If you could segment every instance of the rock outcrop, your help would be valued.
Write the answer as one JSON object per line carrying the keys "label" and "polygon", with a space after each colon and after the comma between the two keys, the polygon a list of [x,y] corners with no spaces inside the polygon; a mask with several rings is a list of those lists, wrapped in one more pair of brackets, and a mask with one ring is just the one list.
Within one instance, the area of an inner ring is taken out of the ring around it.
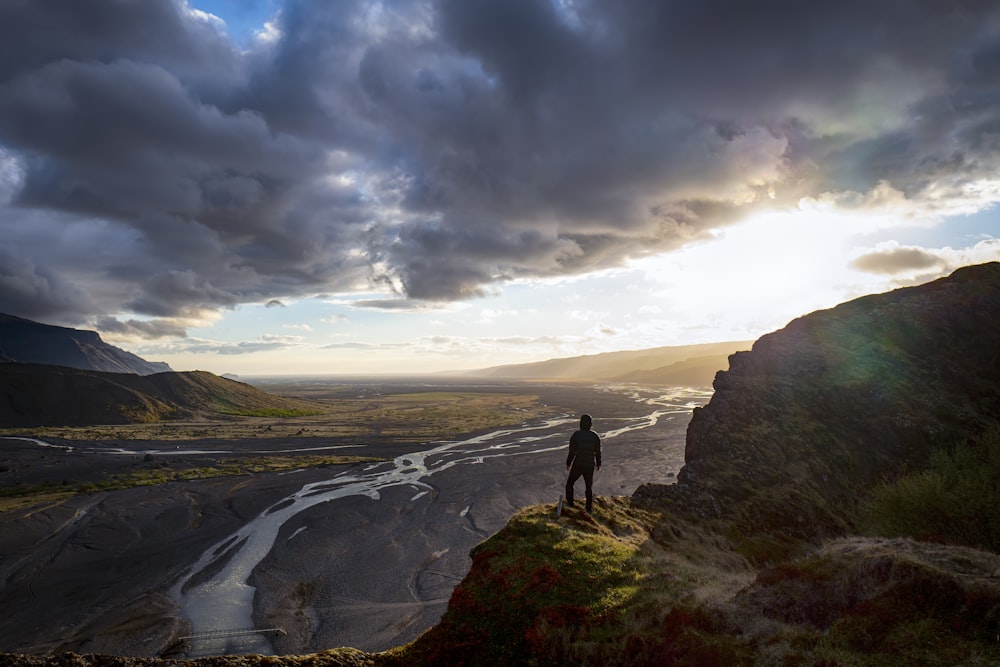
{"label": "rock outcrop", "polygon": [[873,485],[909,469],[924,466],[932,452],[955,447],[996,425],[1000,410],[1000,262],[960,269],[949,277],[922,285],[865,297],[796,319],[783,329],[759,338],[751,350],[730,356],[730,369],[716,374],[714,395],[706,407],[696,408],[688,428],[685,463],[674,488],[641,487],[640,496],[674,496],[678,507],[694,507],[704,514],[730,518],[747,534],[775,533],[807,540],[844,535],[856,530],[859,505]]}

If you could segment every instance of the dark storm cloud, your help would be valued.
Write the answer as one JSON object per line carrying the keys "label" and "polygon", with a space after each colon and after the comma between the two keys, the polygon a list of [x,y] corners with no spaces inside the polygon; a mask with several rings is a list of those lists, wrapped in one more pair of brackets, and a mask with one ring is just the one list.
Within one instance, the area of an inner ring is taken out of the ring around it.
{"label": "dark storm cloud", "polygon": [[72,320],[82,321],[98,306],[88,298],[87,292],[61,276],[56,267],[40,266],[29,256],[23,255],[10,246],[0,247],[0,299],[3,305],[3,312],[14,313],[27,318],[44,319],[56,311]]}
{"label": "dark storm cloud", "polygon": [[197,79],[197,72],[207,63],[213,63],[212,71],[236,65],[236,54],[232,43],[209,24],[186,19],[173,2],[162,0],[102,0],[98,2],[74,2],[70,0],[6,0],[0,8],[0,79],[5,80],[22,73],[62,60],[81,62],[105,62],[124,56],[144,62],[158,63]]}
{"label": "dark storm cloud", "polygon": [[[74,321],[128,312],[169,321],[251,303],[376,288],[397,292],[403,305],[477,297],[514,278],[576,274],[620,264],[628,258],[669,250],[769,204],[847,191],[867,194],[883,182],[913,201],[958,197],[1000,168],[1000,47],[1000,7],[994,2],[917,0],[905,3],[702,0],[400,0],[396,2],[288,0],[276,20],[279,37],[238,48],[218,26],[174,0],[14,0],[0,5],[0,202],[0,228],[8,241],[0,255],[0,311]],[[59,229],[78,239],[78,255],[61,246]]]}

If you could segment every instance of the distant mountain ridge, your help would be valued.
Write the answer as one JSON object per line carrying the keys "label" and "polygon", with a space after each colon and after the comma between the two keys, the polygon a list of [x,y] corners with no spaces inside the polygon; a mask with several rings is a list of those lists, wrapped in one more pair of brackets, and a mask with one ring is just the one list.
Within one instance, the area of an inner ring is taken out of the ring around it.
{"label": "distant mountain ridge", "polygon": [[96,332],[48,325],[6,314],[0,314],[0,426],[13,427],[143,423],[208,414],[237,414],[308,413],[318,410],[317,405],[272,395],[241,382],[201,371],[175,372],[165,363],[148,361],[104,342]]}
{"label": "distant mountain ridge", "polygon": [[149,362],[136,355],[104,342],[97,332],[45,324],[7,314],[0,314],[0,363],[8,362],[61,366],[83,370],[144,375],[172,371],[171,366],[162,362]]}
{"label": "distant mountain ridge", "polygon": [[552,359],[540,362],[492,367],[474,372],[478,377],[541,380],[574,380],[611,381],[694,386],[710,386],[716,373],[728,367],[728,356],[738,351],[750,349],[752,341],[730,341],[680,346],[669,346],[639,350],[613,352],[582,356]]}

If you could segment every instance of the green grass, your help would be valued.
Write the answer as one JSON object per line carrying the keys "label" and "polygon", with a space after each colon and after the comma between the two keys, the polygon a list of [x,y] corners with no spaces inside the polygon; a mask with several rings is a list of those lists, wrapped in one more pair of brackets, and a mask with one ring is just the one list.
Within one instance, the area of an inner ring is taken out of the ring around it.
{"label": "green grass", "polygon": [[1000,664],[1000,646],[994,641],[1000,612],[1000,588],[993,574],[1000,565],[1000,556],[968,549],[910,541],[857,538],[806,549],[804,556],[756,569],[725,536],[726,523],[690,522],[623,498],[597,498],[593,519],[576,510],[557,519],[552,505],[533,506],[520,511],[505,527],[474,550],[471,571],[455,590],[442,621],[411,644],[376,656],[380,665],[651,665],[707,666],[772,665],[959,665]]}
{"label": "green grass", "polygon": [[933,454],[928,467],[882,484],[875,490],[867,518],[869,531],[873,534],[887,536],[902,536],[1000,551],[1000,430],[992,430],[974,440],[956,447],[950,451],[939,451]]}
{"label": "green grass", "polygon": [[699,664],[744,664],[745,649],[731,637],[713,632],[719,622],[715,615],[692,601],[692,593],[712,578],[679,558],[667,556],[648,537],[657,517],[631,506],[630,501],[620,498],[597,498],[593,519],[575,508],[557,519],[552,505],[534,506],[521,511],[498,533],[474,549],[471,572],[453,594],[443,620],[410,646],[391,653],[387,664],[424,665],[445,664],[508,665],[623,664]]}

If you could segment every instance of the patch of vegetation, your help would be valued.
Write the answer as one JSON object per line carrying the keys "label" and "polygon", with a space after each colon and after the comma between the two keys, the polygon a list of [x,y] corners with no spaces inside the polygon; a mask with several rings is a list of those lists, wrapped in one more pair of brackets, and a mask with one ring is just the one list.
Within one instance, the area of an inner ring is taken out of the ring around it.
{"label": "patch of vegetation", "polygon": [[[743,614],[755,612],[775,627],[768,632],[772,640],[758,647],[762,655],[773,656],[780,652],[785,664],[930,665],[994,664],[1000,654],[995,638],[1000,606],[1000,588],[994,574],[1000,562],[1000,556],[961,547],[948,547],[906,540],[880,540],[853,538],[831,543],[804,558],[762,570],[753,585],[737,596]],[[772,639],[782,637],[779,648]],[[781,664],[771,658],[768,664]]]}
{"label": "patch of vegetation", "polygon": [[484,430],[515,426],[556,413],[556,408],[542,404],[537,395],[493,392],[418,392],[361,397],[318,393],[314,390],[288,385],[281,388],[294,396],[291,407],[260,406],[238,407],[231,403],[215,403],[213,411],[196,418],[173,419],[169,421],[83,426],[40,426],[27,431],[23,428],[0,428],[0,435],[23,436],[77,440],[160,440],[233,439],[288,437],[327,437],[405,441],[453,438]]}
{"label": "patch of vegetation", "polygon": [[891,482],[885,482],[876,488],[869,515],[869,530],[874,534],[889,536],[906,536],[926,540],[971,546],[1000,552],[1000,429],[994,428],[985,434],[951,450],[939,450],[933,454],[926,469],[905,475]]}
{"label": "patch of vegetation", "polygon": [[45,506],[50,505],[55,506],[78,493],[74,491],[55,491],[53,486],[43,487],[39,484],[34,493],[19,495],[8,495],[0,492],[0,513],[31,506]]}
{"label": "patch of vegetation", "polygon": [[761,665],[993,665],[1000,657],[995,635],[1000,619],[1000,584],[994,579],[1000,556],[970,549],[908,541],[853,538],[810,549],[803,557],[755,570],[733,552],[733,546],[721,536],[722,524],[707,528],[620,498],[598,498],[592,519],[575,509],[557,520],[552,504],[527,508],[514,517],[506,527],[474,550],[471,572],[455,590],[442,622],[411,644],[376,656],[382,665],[569,665]]}
{"label": "patch of vegetation", "polygon": [[648,535],[658,518],[620,498],[597,498],[593,518],[574,508],[557,519],[552,505],[536,506],[521,511],[498,533],[474,550],[472,570],[453,595],[443,620],[410,646],[391,653],[387,664],[424,665],[449,664],[503,665],[630,664],[749,664],[743,643],[721,631],[722,619],[711,610],[697,605],[692,593],[710,577],[680,559],[665,556]]}
{"label": "patch of vegetation", "polygon": [[249,417],[274,418],[290,418],[319,415],[324,413],[319,410],[269,408],[263,408],[247,409],[223,407],[218,409],[219,414]]}
{"label": "patch of vegetation", "polygon": [[171,659],[111,656],[112,655],[61,653],[52,656],[0,653],[0,664],[13,667],[179,667],[183,665],[202,667],[374,667],[379,664],[378,657],[353,648],[341,647],[310,654],[273,656],[253,654],[206,657],[188,661]]}
{"label": "patch of vegetation", "polygon": [[304,401],[270,394],[249,385],[219,377],[203,371],[157,373],[145,376],[123,373],[108,373],[53,366],[1,364],[0,372],[0,423],[23,427],[111,424],[146,424],[168,420],[184,419],[203,414],[243,413],[257,415],[315,414],[321,407]]}
{"label": "patch of vegetation", "polygon": [[172,469],[168,466],[136,470],[113,475],[101,480],[81,482],[66,480],[61,484],[49,483],[0,487],[0,512],[33,503],[44,502],[55,498],[64,499],[72,495],[105,492],[129,488],[220,477],[247,475],[258,473],[277,472],[296,469],[384,461],[378,458],[355,456],[336,456],[278,457],[241,457],[229,463],[192,468]]}
{"label": "patch of vegetation", "polygon": [[391,432],[414,437],[425,435],[432,437],[447,437],[510,425],[519,425],[529,418],[551,413],[553,409],[540,406],[538,397],[534,395],[435,391],[386,395],[352,402],[356,408],[360,408],[363,418],[384,432]]}

